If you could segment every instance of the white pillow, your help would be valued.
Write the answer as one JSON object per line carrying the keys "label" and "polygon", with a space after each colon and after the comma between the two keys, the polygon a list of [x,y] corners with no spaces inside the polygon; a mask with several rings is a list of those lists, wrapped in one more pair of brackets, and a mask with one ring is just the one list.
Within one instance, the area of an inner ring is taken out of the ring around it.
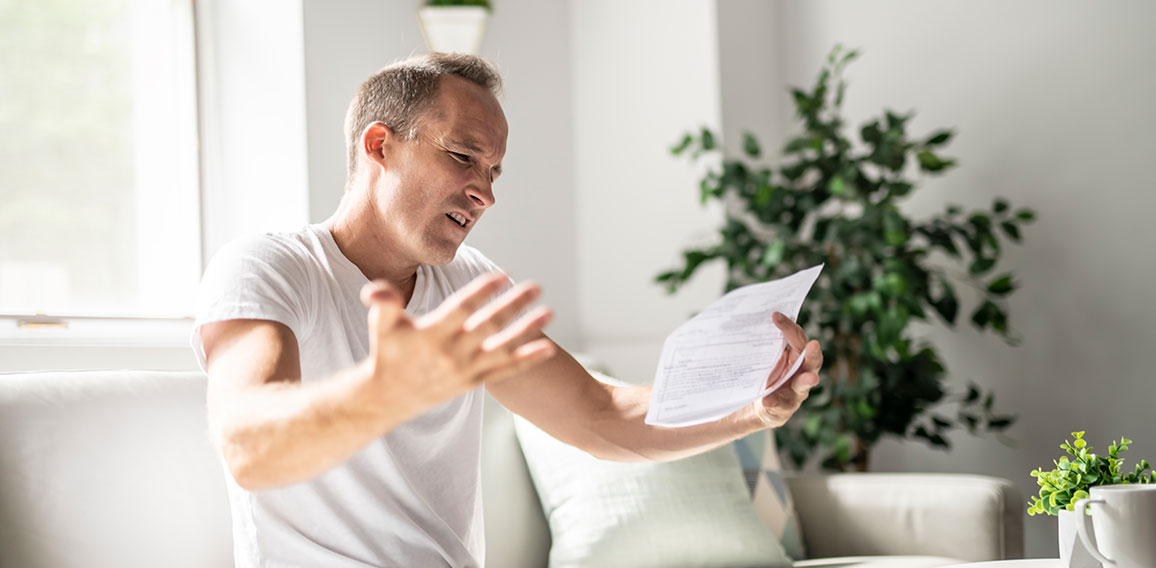
{"label": "white pillow", "polygon": [[600,460],[556,440],[519,416],[515,418],[515,429],[551,530],[552,542],[549,565],[553,568],[584,567],[672,568],[682,566],[746,566],[789,567],[791,563],[774,534],[760,520],[753,507],[734,447],[730,443],[713,451],[679,461],[664,463],[619,463]]}

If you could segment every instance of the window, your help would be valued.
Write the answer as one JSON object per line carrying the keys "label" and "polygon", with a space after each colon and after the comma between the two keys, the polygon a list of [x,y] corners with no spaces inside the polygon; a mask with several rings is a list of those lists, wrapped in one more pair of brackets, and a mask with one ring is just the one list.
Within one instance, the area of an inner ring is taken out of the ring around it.
{"label": "window", "polygon": [[196,92],[192,4],[191,0],[0,0],[0,315],[17,316],[174,318],[191,316],[201,266],[200,203],[198,188]]}

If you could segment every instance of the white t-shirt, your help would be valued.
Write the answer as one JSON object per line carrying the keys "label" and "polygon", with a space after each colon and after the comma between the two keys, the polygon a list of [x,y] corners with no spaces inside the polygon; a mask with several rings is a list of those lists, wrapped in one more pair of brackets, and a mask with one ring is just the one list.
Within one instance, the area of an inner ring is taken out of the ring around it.
{"label": "white t-shirt", "polygon": [[[480,446],[484,390],[480,387],[407,422],[372,443],[344,463],[310,481],[276,489],[249,491],[240,487],[225,469],[232,512],[236,567],[240,568],[275,566],[377,567],[392,566],[481,566],[484,559],[483,523],[480,484]],[[309,225],[296,232],[267,234],[233,241],[218,252],[204,275],[198,297],[197,317],[191,343],[202,369],[206,366],[199,328],[206,323],[231,319],[261,319],[281,322],[292,330],[298,342],[303,381],[321,380],[368,356],[367,308],[360,302],[359,292],[368,279],[342,254],[329,231],[322,225]],[[405,310],[412,316],[423,315],[476,276],[498,268],[474,248],[461,246],[452,262],[444,266],[418,266],[415,292]]]}

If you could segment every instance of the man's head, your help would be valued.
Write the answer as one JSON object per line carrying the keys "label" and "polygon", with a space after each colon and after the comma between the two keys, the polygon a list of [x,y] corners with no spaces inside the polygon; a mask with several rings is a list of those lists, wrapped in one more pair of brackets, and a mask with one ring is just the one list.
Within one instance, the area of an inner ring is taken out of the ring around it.
{"label": "man's head", "polygon": [[396,62],[383,68],[363,82],[349,105],[345,121],[345,135],[347,151],[347,176],[351,180],[357,169],[362,135],[367,126],[375,122],[382,122],[405,140],[412,139],[426,114],[430,111],[437,98],[441,78],[445,76],[461,77],[489,91],[496,97],[501,93],[502,80],[497,70],[483,58],[463,54],[429,53]]}
{"label": "man's head", "polygon": [[372,235],[384,253],[403,265],[448,263],[484,211],[494,203],[492,185],[500,174],[509,126],[495,95],[501,80],[492,66],[480,58],[460,55],[431,54],[393,64],[368,79],[356,95],[347,116],[350,170],[347,186],[351,215],[358,217],[360,230]]}

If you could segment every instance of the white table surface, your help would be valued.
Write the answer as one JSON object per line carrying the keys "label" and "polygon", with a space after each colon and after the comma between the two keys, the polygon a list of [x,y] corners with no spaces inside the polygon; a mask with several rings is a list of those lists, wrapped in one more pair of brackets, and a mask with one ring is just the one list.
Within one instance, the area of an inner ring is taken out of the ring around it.
{"label": "white table surface", "polygon": [[943,568],[1049,568],[1061,568],[1061,564],[1059,559],[1022,559],[1020,560],[1011,560],[960,564],[948,566]]}

